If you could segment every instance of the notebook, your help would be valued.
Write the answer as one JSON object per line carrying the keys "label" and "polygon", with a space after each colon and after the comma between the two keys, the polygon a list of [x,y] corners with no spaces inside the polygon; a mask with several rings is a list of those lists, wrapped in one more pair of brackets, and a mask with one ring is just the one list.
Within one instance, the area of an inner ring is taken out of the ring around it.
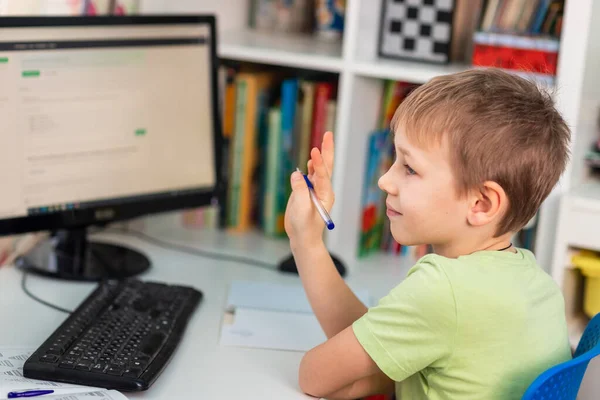
{"label": "notebook", "polygon": [[[231,285],[225,309],[220,341],[221,345],[259,348],[305,352],[325,341],[326,338],[311,308],[304,290],[301,284],[290,285],[248,281],[234,281]],[[372,304],[367,290],[353,290],[356,295],[367,307]]]}

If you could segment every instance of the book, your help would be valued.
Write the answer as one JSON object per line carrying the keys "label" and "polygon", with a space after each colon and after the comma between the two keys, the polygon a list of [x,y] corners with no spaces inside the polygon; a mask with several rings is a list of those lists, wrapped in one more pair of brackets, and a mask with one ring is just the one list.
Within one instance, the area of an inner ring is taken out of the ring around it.
{"label": "book", "polygon": [[383,171],[381,171],[382,159],[385,153],[390,133],[388,129],[376,131],[370,134],[368,141],[368,155],[365,168],[365,172],[363,188],[362,203],[361,227],[358,247],[359,251],[358,256],[363,257],[381,247],[382,230],[383,226],[382,209],[384,196],[384,192],[378,187],[378,181]]}
{"label": "book", "polygon": [[228,227],[235,230],[242,231],[250,229],[253,224],[253,213],[256,196],[255,187],[255,171],[258,160],[258,133],[264,120],[261,105],[265,101],[261,98],[266,95],[268,88],[272,83],[273,75],[269,73],[241,72],[237,76],[235,132],[233,138],[231,179],[229,187],[228,218]]}
{"label": "book", "polygon": [[263,215],[262,226],[265,234],[272,236],[277,236],[284,233],[283,220],[282,216],[285,211],[285,204],[282,203],[279,194],[281,170],[281,165],[279,156],[281,149],[281,111],[279,107],[273,107],[269,109],[268,120],[268,132],[265,174],[265,188],[263,200]]}
{"label": "book", "polygon": [[323,134],[328,131],[335,133],[335,124],[337,109],[337,101],[333,99],[332,99],[327,102],[327,110],[326,125],[325,130]]}
{"label": "book", "polygon": [[284,196],[286,200],[291,193],[291,187],[289,177],[296,167],[293,163],[295,158],[294,153],[293,143],[299,85],[299,80],[295,78],[284,79],[281,85],[281,145],[280,160],[282,167],[280,171],[280,177],[279,186],[280,196]]}
{"label": "book", "polygon": [[301,98],[302,96],[301,105],[300,117],[301,122],[298,155],[298,166],[304,168],[309,158],[311,147],[311,131],[313,119],[315,96],[315,89],[316,85],[315,82],[307,81],[301,81]]}
{"label": "book", "polygon": [[312,148],[316,147],[320,149],[324,133],[326,132],[327,126],[327,105],[332,95],[334,88],[332,82],[319,82],[316,86],[316,91],[314,105],[313,122],[313,126],[311,138],[311,143],[310,147]]}

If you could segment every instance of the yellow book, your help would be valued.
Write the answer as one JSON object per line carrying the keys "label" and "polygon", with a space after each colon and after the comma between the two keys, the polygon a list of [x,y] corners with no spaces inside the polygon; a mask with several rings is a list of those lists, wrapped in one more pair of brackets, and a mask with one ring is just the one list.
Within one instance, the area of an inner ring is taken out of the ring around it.
{"label": "yellow book", "polygon": [[229,219],[229,227],[235,231],[246,231],[253,226],[252,213],[254,206],[254,194],[255,190],[253,178],[257,163],[258,148],[257,144],[258,138],[259,109],[260,105],[259,97],[270,87],[274,78],[271,73],[260,73],[242,72],[237,75],[236,80],[238,87],[243,86],[243,98],[239,97],[240,93],[238,89],[235,130],[232,149],[233,161],[230,191],[230,203],[229,212],[233,213]]}
{"label": "yellow book", "polygon": [[227,75],[225,84],[223,100],[223,137],[230,138],[233,136],[235,122],[236,100],[235,70],[229,68],[226,72]]}

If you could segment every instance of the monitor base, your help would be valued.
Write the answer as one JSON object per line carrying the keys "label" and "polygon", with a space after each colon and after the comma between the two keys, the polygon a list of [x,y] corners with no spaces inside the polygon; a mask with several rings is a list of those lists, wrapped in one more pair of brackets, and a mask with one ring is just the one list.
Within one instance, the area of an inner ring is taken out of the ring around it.
{"label": "monitor base", "polygon": [[87,242],[86,229],[76,229],[55,232],[49,239],[37,245],[32,251],[16,260],[16,265],[23,270],[33,273],[60,279],[82,281],[98,281],[106,279],[123,279],[143,273],[150,268],[150,260],[140,252],[119,245]]}

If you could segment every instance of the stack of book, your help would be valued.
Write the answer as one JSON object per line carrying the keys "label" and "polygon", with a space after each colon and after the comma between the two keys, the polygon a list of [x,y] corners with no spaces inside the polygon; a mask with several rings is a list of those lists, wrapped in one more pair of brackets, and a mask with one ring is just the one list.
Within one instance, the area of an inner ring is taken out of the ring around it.
{"label": "stack of book", "polygon": [[284,217],[287,201],[291,191],[289,180],[291,173],[298,167],[305,171],[311,147],[320,147],[324,131],[335,131],[335,122],[337,103],[337,84],[336,79],[322,76],[290,76],[278,71],[244,69],[238,70],[230,68],[227,72],[223,90],[222,112],[223,118],[223,133],[228,145],[227,177],[228,187],[225,208],[225,224],[227,228],[236,231],[245,231],[259,226],[269,236],[284,236]]}
{"label": "stack of book", "polygon": [[495,67],[505,69],[553,86],[557,66],[564,7],[564,0],[488,0],[482,10],[479,28],[473,35],[473,44],[472,65],[480,67]]}

